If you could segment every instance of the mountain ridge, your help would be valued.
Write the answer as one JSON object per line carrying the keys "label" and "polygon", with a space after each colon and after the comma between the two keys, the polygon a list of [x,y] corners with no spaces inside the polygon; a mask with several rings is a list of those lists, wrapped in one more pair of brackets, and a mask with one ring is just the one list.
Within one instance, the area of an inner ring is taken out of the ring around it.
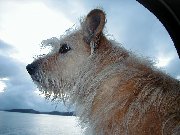
{"label": "mountain ridge", "polygon": [[4,110],[2,111],[13,112],[26,113],[39,114],[43,114],[54,115],[69,116],[75,116],[74,112],[63,112],[55,111],[47,112],[43,112],[37,111],[33,109],[10,109],[8,110]]}

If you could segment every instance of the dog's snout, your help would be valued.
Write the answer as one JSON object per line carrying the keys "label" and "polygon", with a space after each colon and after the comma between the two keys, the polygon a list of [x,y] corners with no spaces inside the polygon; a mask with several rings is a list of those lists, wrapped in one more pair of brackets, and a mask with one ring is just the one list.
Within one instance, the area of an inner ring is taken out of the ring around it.
{"label": "dog's snout", "polygon": [[32,75],[36,72],[37,66],[38,65],[31,63],[33,64],[28,64],[26,67],[27,70],[30,75]]}

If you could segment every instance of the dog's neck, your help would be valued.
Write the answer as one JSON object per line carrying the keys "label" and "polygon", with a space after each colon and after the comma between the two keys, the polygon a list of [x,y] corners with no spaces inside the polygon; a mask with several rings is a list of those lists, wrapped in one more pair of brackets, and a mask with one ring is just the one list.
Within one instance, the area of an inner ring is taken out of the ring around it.
{"label": "dog's neck", "polygon": [[123,60],[125,60],[129,55],[127,51],[122,50],[123,48],[118,47],[115,45],[111,45],[114,43],[109,42],[105,37],[103,42],[102,40],[100,48],[98,48],[98,52],[95,52],[93,55],[89,56],[88,60],[83,63],[83,66],[80,67],[80,71],[76,76],[74,80],[75,85],[70,93],[71,101],[73,103],[75,103],[76,107],[76,111],[77,115],[81,116],[82,120],[80,121],[84,122],[88,121],[89,116],[91,112],[93,101],[99,90],[100,85],[102,85],[107,78],[111,78],[112,77],[120,71],[119,68]]}

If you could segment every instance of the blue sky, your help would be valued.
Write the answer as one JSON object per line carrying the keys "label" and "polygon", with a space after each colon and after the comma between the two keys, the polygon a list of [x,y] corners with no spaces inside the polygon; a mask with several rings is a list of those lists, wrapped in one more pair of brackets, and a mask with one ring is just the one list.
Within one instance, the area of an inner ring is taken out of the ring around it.
{"label": "blue sky", "polygon": [[[45,39],[56,36],[58,37],[63,34],[65,30],[75,25],[78,26],[80,18],[85,16],[92,8],[100,7],[107,13],[107,20],[105,32],[110,38],[115,40],[123,45],[125,48],[134,52],[138,55],[141,55],[149,58],[156,62],[156,66],[165,72],[176,78],[180,79],[180,62],[174,46],[172,40],[163,26],[154,15],[137,2],[134,0],[124,1],[126,0],[118,0],[110,1],[106,0],[102,1],[98,0],[78,0],[74,1],[70,0],[65,1],[61,0],[33,0],[29,1],[9,0],[0,0],[0,104],[0,109],[23,108],[31,108],[43,111],[50,111],[55,109],[55,105],[50,102],[46,101],[42,95],[40,95],[36,87],[33,83],[25,68],[25,66],[33,61],[33,57],[41,53],[40,50],[40,44],[43,39]],[[62,104],[58,104],[57,110],[66,111],[66,107]]]}

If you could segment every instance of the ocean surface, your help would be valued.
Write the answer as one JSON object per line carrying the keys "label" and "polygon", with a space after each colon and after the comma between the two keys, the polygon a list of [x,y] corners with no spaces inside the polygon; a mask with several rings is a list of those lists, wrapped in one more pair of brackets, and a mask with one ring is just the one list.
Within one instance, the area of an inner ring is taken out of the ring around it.
{"label": "ocean surface", "polygon": [[60,116],[54,115],[36,114],[24,113],[8,112],[0,111],[0,135],[83,135],[82,130],[78,124],[77,118],[74,116]]}

